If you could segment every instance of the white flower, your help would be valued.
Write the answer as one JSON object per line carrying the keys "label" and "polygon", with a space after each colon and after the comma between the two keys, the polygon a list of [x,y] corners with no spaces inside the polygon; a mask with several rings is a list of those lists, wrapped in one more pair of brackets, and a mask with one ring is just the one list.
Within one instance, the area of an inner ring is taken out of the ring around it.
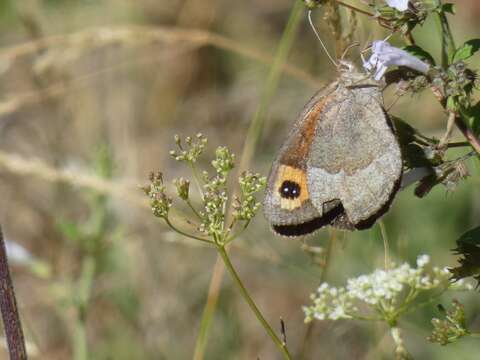
{"label": "white flower", "polygon": [[430,65],[420,60],[414,56],[403,50],[392,46],[387,41],[374,41],[372,44],[372,54],[368,60],[364,62],[363,66],[368,71],[375,71],[374,77],[377,81],[381,79],[390,66],[405,66],[423,73],[427,73],[430,67]]}
{"label": "white flower", "polygon": [[[468,290],[473,288],[472,284],[465,283],[461,280],[454,283],[450,282],[451,274],[447,268],[434,267],[427,271],[426,265],[430,262],[430,257],[426,255],[419,255],[416,262],[417,268],[412,268],[407,262],[400,265],[391,264],[391,268],[386,270],[376,269],[373,273],[359,276],[355,278],[348,279],[345,287],[335,287],[323,282],[311,297],[313,305],[303,308],[306,316],[305,321],[310,321],[314,319],[325,320],[351,319],[359,315],[358,311],[359,305],[368,305],[374,313],[389,313],[398,316],[397,307],[408,306],[416,296],[423,291],[448,288],[455,290]],[[408,303],[405,302],[408,297]]]}
{"label": "white flower", "polygon": [[420,255],[417,259],[416,263],[418,268],[422,268],[431,261],[429,255],[423,254],[425,255]]}
{"label": "white flower", "polygon": [[397,10],[402,12],[408,10],[409,0],[386,0],[386,3],[391,7],[397,9]]}

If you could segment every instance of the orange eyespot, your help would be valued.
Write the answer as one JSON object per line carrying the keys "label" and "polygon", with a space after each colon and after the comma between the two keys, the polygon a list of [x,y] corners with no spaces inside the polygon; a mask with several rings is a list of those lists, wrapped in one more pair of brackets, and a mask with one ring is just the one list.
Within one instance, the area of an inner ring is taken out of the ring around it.
{"label": "orange eyespot", "polygon": [[278,171],[275,187],[277,190],[280,197],[280,205],[282,209],[293,210],[300,207],[304,201],[308,200],[309,196],[307,187],[306,174],[303,170],[289,166],[284,165],[280,165]]}

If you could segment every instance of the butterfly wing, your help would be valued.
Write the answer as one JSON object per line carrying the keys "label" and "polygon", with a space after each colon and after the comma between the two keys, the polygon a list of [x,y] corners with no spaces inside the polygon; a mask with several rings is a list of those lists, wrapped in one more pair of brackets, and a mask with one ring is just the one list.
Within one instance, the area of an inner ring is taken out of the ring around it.
{"label": "butterfly wing", "polygon": [[264,204],[264,212],[267,219],[276,233],[287,236],[298,236],[310,233],[319,228],[332,222],[335,217],[339,215],[339,209],[338,204],[334,204],[317,207],[311,202],[307,175],[310,147],[313,142],[319,116],[327,105],[333,101],[338,83],[335,82],[319,92],[311,99],[295,122],[292,130],[274,162],[270,172]]}
{"label": "butterfly wing", "polygon": [[332,201],[340,202],[345,211],[332,225],[342,228],[369,228],[388,208],[398,188],[402,171],[402,161],[400,149],[387,116],[381,104],[381,94],[378,87],[366,86],[358,86],[350,88],[340,84],[336,90],[334,99],[320,112],[307,162],[307,184],[311,202],[317,209]]}

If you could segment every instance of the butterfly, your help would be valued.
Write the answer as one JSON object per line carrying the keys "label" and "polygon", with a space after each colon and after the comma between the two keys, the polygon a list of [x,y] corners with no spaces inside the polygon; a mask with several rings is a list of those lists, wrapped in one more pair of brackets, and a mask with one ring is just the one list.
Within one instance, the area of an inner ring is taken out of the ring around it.
{"label": "butterfly", "polygon": [[380,84],[356,68],[352,63],[343,60],[338,64],[339,77],[316,94],[304,107],[272,165],[263,204],[265,217],[276,234],[287,236],[299,236],[308,234],[327,225],[342,229],[352,230],[369,228],[388,210],[399,187],[402,174],[402,155],[393,126],[384,108]]}

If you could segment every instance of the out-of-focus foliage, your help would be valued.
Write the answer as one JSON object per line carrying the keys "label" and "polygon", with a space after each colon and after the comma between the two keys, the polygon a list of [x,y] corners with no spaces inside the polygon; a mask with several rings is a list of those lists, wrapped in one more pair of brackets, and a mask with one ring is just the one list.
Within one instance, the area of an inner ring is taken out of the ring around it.
{"label": "out-of-focus foliage", "polygon": [[[191,359],[216,254],[178,236],[151,216],[148,203],[137,188],[151,170],[159,169],[179,179],[188,175],[172,161],[168,152],[173,134],[187,135],[201,131],[209,138],[211,150],[224,145],[241,155],[249,122],[255,112],[271,61],[293,2],[289,1],[164,0],[100,1],[0,1],[0,164],[1,222],[7,238],[22,245],[50,270],[41,277],[28,266],[14,265],[13,275],[32,359],[67,359],[87,351],[90,359]],[[339,321],[316,324],[304,348],[306,328],[302,308],[312,290],[319,286],[321,276],[333,286],[382,266],[384,259],[383,241],[378,227],[363,232],[341,233],[324,230],[305,240],[309,245],[331,248],[327,273],[302,250],[301,243],[273,236],[262,216],[257,216],[231,249],[232,260],[266,318],[273,324],[285,321],[288,344],[294,355],[302,350],[312,359],[391,359],[392,344],[386,328],[369,323]],[[401,192],[384,220],[392,260],[414,262],[419,254],[428,253],[434,263],[454,267],[457,259],[449,253],[462,233],[480,224],[480,164],[471,158],[467,162],[471,176],[450,193],[438,185],[423,199],[416,198],[411,187]],[[257,151],[249,167],[266,176],[273,158],[299,111],[320,86],[335,78],[335,73],[307,24],[303,20],[271,104]],[[224,279],[206,350],[206,359],[272,359],[277,352],[229,280]],[[435,307],[425,307],[402,319],[406,346],[417,359],[477,359],[480,343],[471,337],[444,348],[427,342]],[[384,99],[391,112],[431,137],[441,138],[446,125],[446,115],[431,94],[422,91],[412,103],[410,96],[399,98],[388,89]],[[455,1],[457,14],[451,24],[458,45],[479,37],[480,4],[475,0]],[[431,54],[438,54],[440,46],[435,22],[428,20],[413,33],[419,45]],[[358,14],[355,40],[363,44],[385,36],[385,30]],[[465,321],[472,330],[478,329],[479,295],[473,292],[456,295],[465,308]],[[330,50],[335,48],[331,31],[318,11],[313,18]],[[479,53],[467,60],[470,67],[479,70]],[[463,155],[464,149],[450,151],[452,159]],[[356,62],[358,53],[354,50],[347,55]],[[463,141],[459,133],[454,133],[452,141]],[[179,180],[178,189],[185,192],[186,185]],[[189,191],[192,203],[201,203]]]}

